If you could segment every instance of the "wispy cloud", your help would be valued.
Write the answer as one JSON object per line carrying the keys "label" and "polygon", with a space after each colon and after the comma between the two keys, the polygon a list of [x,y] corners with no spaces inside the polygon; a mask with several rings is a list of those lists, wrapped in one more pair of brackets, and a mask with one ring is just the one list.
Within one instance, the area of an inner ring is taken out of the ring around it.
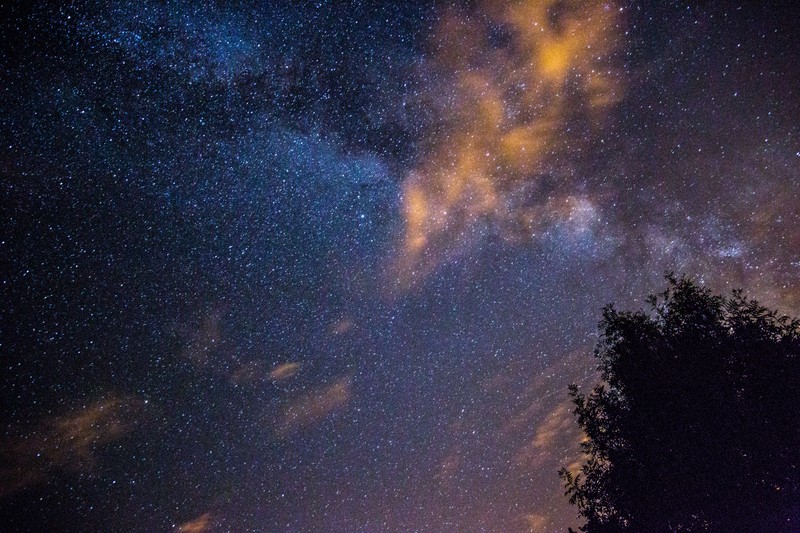
{"label": "wispy cloud", "polygon": [[91,470],[97,462],[96,453],[105,446],[126,436],[133,430],[145,404],[142,400],[128,396],[109,396],[60,416],[43,421],[32,431],[21,436],[8,439],[0,443],[2,462],[0,469],[0,496],[24,490],[46,481],[53,471],[58,470],[78,473]]}
{"label": "wispy cloud", "polygon": [[319,423],[333,413],[343,409],[352,398],[352,378],[347,376],[339,379],[329,386],[319,388],[289,403],[282,411],[276,429],[276,434],[280,437],[288,437],[303,429]]}
{"label": "wispy cloud", "polygon": [[207,512],[187,522],[176,527],[175,529],[177,533],[204,533],[211,530],[213,515]]}
{"label": "wispy cloud", "polygon": [[299,363],[291,362],[286,362],[275,367],[269,374],[269,378],[274,382],[286,380],[296,375],[300,367]]}
{"label": "wispy cloud", "polygon": [[438,103],[441,122],[429,135],[417,168],[410,172],[404,184],[405,230],[397,273],[403,286],[414,282],[474,242],[487,222],[509,239],[530,238],[554,221],[575,217],[586,224],[592,199],[572,190],[575,163],[589,150],[591,139],[602,131],[610,110],[622,99],[623,85],[618,52],[622,35],[621,10],[612,2],[592,0],[530,0],[506,3],[482,1],[475,10],[451,9],[444,15],[433,40],[434,55],[427,74],[448,90],[432,97]]}

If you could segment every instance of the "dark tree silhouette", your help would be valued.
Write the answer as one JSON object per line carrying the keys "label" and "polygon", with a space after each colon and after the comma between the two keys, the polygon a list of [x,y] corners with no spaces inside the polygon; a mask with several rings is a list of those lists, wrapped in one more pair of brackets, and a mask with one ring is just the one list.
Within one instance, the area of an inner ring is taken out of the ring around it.
{"label": "dark tree silhouette", "polygon": [[576,418],[587,438],[582,445],[586,460],[577,476],[564,469],[560,471],[569,499],[586,521],[581,530],[591,533],[610,532],[712,531],[717,532],[800,532],[800,322],[784,317],[735,291],[731,297],[716,296],[688,279],[669,276],[667,292],[649,298],[650,312],[620,312],[612,306],[605,307],[600,325],[602,335],[595,352],[603,381],[586,396],[574,385],[569,388]]}

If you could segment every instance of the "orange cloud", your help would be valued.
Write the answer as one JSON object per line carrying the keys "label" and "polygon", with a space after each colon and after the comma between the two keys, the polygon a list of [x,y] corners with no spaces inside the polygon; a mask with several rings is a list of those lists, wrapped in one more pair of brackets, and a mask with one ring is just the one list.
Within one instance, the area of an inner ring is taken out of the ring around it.
{"label": "orange cloud", "polygon": [[0,443],[0,454],[2,461],[0,468],[0,497],[45,482],[53,470],[80,472],[91,470],[96,462],[96,452],[103,447],[126,436],[133,429],[144,403],[137,398],[110,396],[61,416],[43,422],[29,434]]}
{"label": "orange cloud", "polygon": [[341,335],[350,331],[354,328],[355,324],[351,318],[343,318],[331,325],[329,330],[331,334],[336,335]]}
{"label": "orange cloud", "polygon": [[210,531],[212,523],[212,517],[211,513],[204,513],[198,517],[177,527],[176,531],[180,533],[204,533]]}
{"label": "orange cloud", "polygon": [[297,363],[292,362],[288,362],[279,365],[272,370],[269,375],[270,379],[275,382],[285,380],[290,378],[294,376],[298,371],[301,366]]}
{"label": "orange cloud", "polygon": [[548,526],[552,526],[550,517],[543,514],[532,513],[524,516],[524,519],[528,528],[531,533],[535,533],[544,532]]}
{"label": "orange cloud", "polygon": [[537,426],[533,440],[523,447],[516,455],[516,461],[521,464],[537,466],[553,454],[558,445],[562,445],[567,441],[574,441],[574,449],[577,453],[579,437],[577,425],[570,410],[570,404],[567,400],[557,405]]}
{"label": "orange cloud", "polygon": [[280,364],[270,370],[266,361],[261,358],[255,359],[241,357],[232,341],[225,335],[223,326],[228,310],[227,305],[217,305],[206,313],[198,324],[182,326],[179,330],[184,343],[180,353],[181,357],[191,362],[198,371],[210,372],[226,380],[234,386],[260,386],[270,381],[274,383],[286,380],[296,375],[300,368],[300,363],[288,362]]}
{"label": "orange cloud", "polygon": [[567,179],[573,158],[586,149],[586,135],[571,134],[573,122],[589,123],[596,132],[601,130],[610,109],[621,100],[622,86],[616,56],[620,39],[620,11],[613,3],[590,0],[532,0],[501,2],[486,0],[476,12],[453,10],[445,14],[433,40],[435,50],[431,70],[449,90],[440,100],[442,123],[430,137],[417,167],[407,177],[403,186],[405,229],[397,271],[402,285],[407,285],[431,272],[441,263],[471,244],[479,224],[491,223],[500,229],[500,234],[512,238],[537,232],[542,224],[562,215],[550,210],[565,197],[583,201],[569,191],[568,182],[554,191],[540,184],[545,176]]}
{"label": "orange cloud", "polygon": [[319,423],[333,413],[342,409],[350,401],[352,394],[352,380],[349,376],[341,378],[329,386],[323,387],[298,398],[287,406],[283,411],[278,422],[276,433],[279,437],[287,437],[303,429]]}

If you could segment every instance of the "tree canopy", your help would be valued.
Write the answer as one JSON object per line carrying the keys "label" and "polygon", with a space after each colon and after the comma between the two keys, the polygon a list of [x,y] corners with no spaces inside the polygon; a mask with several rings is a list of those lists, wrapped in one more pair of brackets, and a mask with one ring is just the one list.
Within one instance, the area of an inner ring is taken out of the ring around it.
{"label": "tree canopy", "polygon": [[768,309],[735,290],[730,297],[717,296],[688,279],[668,276],[668,290],[648,299],[649,311],[628,312],[606,306],[600,324],[601,336],[596,349],[602,381],[587,396],[571,385],[570,392],[578,424],[586,435],[581,446],[586,458],[579,473],[560,472],[569,498],[586,522],[581,531],[598,532],[722,531],[755,532],[800,531],[800,323]]}

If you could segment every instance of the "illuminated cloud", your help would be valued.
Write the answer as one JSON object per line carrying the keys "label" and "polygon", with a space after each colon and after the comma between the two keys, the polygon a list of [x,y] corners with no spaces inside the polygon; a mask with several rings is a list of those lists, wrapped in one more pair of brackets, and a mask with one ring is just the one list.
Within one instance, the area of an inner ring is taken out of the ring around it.
{"label": "illuminated cloud", "polygon": [[579,428],[571,413],[566,389],[571,382],[590,387],[596,380],[596,363],[591,355],[590,344],[549,359],[549,364],[537,367],[533,362],[543,355],[535,351],[527,358],[516,361],[504,361],[503,365],[474,382],[467,406],[455,411],[448,423],[448,447],[436,451],[436,466],[429,474],[444,502],[456,501],[467,491],[479,487],[479,497],[470,496],[469,508],[484,529],[491,531],[533,531],[537,532],[562,531],[571,523],[572,510],[568,508],[561,483],[556,473],[562,466],[575,464],[580,457]]}
{"label": "illuminated cloud", "polygon": [[178,533],[203,533],[211,530],[212,522],[212,513],[205,513],[190,521],[178,526],[175,528]]}
{"label": "illuminated cloud", "polygon": [[77,473],[89,471],[96,465],[96,453],[105,446],[126,436],[134,427],[144,403],[137,398],[110,396],[61,416],[43,422],[32,432],[23,436],[6,440],[0,444],[2,463],[0,467],[0,496],[26,489],[46,481],[55,470]]}
{"label": "illuminated cloud", "polygon": [[301,366],[297,363],[292,362],[288,362],[279,365],[272,370],[269,375],[270,379],[275,382],[285,380],[290,378],[294,376],[298,371]]}
{"label": "illuminated cloud", "polygon": [[506,2],[483,1],[476,11],[451,10],[445,14],[433,40],[432,76],[449,89],[438,100],[441,125],[432,131],[417,167],[406,178],[403,189],[405,228],[397,275],[404,287],[430,273],[443,261],[458,254],[476,240],[481,228],[490,223],[505,239],[533,238],[544,226],[565,216],[577,216],[581,225],[596,214],[586,210],[591,200],[574,195],[570,182],[575,160],[588,150],[591,137],[602,130],[610,110],[620,101],[622,93],[617,55],[621,31],[620,10],[614,3],[589,0],[529,0]]}
{"label": "illuminated cloud", "polygon": [[226,311],[223,306],[219,306],[204,316],[200,324],[196,328],[184,327],[182,333],[185,342],[180,356],[190,361],[198,368],[205,368],[209,366],[213,366],[220,357],[220,351],[223,343],[221,323]]}
{"label": "illuminated cloud", "polygon": [[343,318],[331,325],[330,330],[331,334],[336,335],[341,335],[350,331],[354,328],[355,324],[353,320],[349,318]]}
{"label": "illuminated cloud", "polygon": [[274,383],[278,383],[288,380],[296,375],[300,371],[301,363],[291,362],[282,363],[269,370],[265,362],[255,360],[246,362],[241,364],[232,371],[229,377],[229,381],[236,385],[248,385],[253,386],[265,383],[267,381]]}
{"label": "illuminated cloud", "polygon": [[276,434],[280,437],[288,437],[303,429],[314,425],[322,421],[332,414],[344,408],[350,400],[352,395],[352,379],[348,377],[342,377],[332,384],[313,391],[297,399],[284,408],[279,419]]}
{"label": "illuminated cloud", "polygon": [[540,533],[545,531],[547,527],[552,525],[551,522],[551,518],[546,515],[534,513],[523,516],[530,532],[533,533]]}
{"label": "illuminated cloud", "polygon": [[264,383],[268,378],[269,373],[265,361],[254,360],[242,363],[235,367],[230,373],[228,377],[228,381],[235,386],[245,385],[252,386],[258,385]]}
{"label": "illuminated cloud", "polygon": [[574,424],[573,418],[569,408],[569,404],[560,404],[550,412],[543,422],[537,429],[532,445],[535,449],[546,449],[551,446],[558,436],[564,434],[566,430],[572,428]]}
{"label": "illuminated cloud", "polygon": [[454,481],[462,466],[461,456],[457,453],[451,453],[444,458],[440,463],[435,477],[443,486],[452,487]]}
{"label": "illuminated cloud", "polygon": [[300,362],[282,362],[270,370],[267,362],[262,359],[249,359],[239,356],[229,337],[223,334],[223,321],[228,311],[226,306],[217,306],[204,315],[199,324],[192,326],[184,326],[180,331],[184,343],[180,353],[181,357],[191,362],[196,369],[213,373],[236,386],[242,385],[255,386],[271,382],[275,383],[286,380],[296,375],[300,368]]}
{"label": "illuminated cloud", "polygon": [[578,450],[577,443],[580,439],[576,423],[570,410],[570,403],[566,400],[550,411],[538,425],[533,440],[519,450],[515,458],[519,464],[531,466],[539,466],[553,455],[556,450],[562,448],[566,441],[575,441],[574,449]]}

